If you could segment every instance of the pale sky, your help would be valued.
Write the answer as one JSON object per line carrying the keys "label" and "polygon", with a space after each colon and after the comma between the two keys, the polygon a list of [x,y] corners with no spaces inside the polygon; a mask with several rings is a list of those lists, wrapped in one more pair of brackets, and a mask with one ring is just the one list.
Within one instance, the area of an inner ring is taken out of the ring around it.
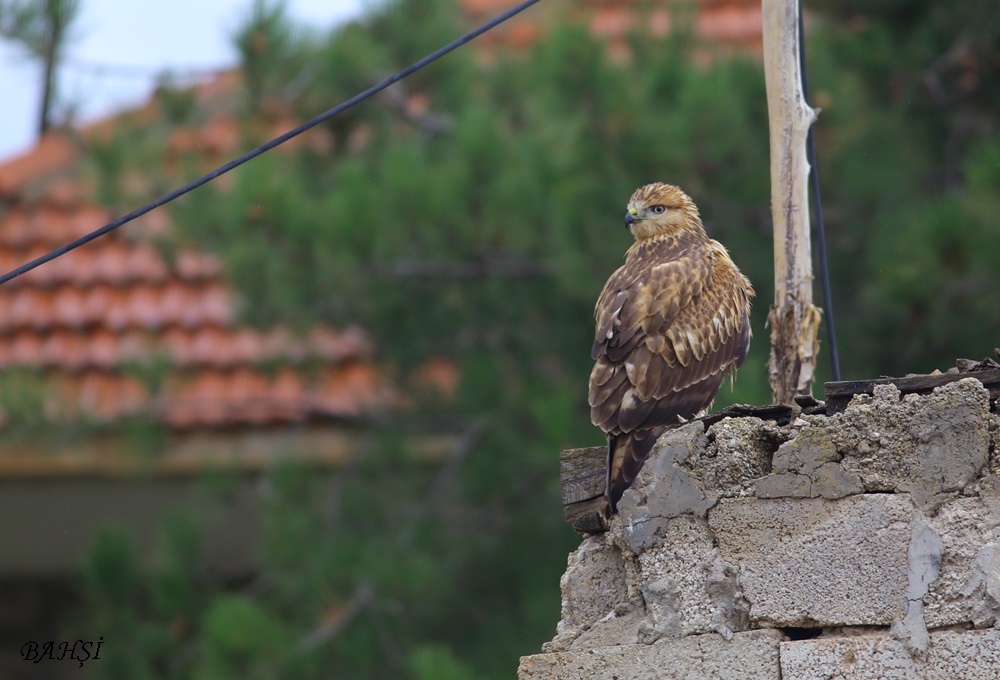
{"label": "pale sky", "polygon": [[[252,0],[81,0],[83,10],[73,29],[74,38],[67,48],[67,65],[61,69],[60,86],[63,97],[76,104],[80,120],[85,121],[143,101],[154,87],[156,70],[184,71],[222,68],[234,65],[237,58],[230,37],[252,6]],[[11,43],[0,41],[0,161],[27,150],[34,143],[37,113],[40,102],[40,68]],[[316,29],[326,29],[359,14],[373,0],[287,0],[286,5],[292,19]],[[124,76],[96,69],[95,65],[106,65],[139,72],[138,76]]]}

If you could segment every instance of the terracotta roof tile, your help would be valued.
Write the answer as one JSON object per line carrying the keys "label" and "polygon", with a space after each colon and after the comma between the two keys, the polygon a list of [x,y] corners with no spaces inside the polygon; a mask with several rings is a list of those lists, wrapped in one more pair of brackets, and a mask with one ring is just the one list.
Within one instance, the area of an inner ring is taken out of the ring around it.
{"label": "terracotta roof tile", "polygon": [[125,310],[122,301],[126,296],[126,291],[107,286],[98,286],[85,289],[87,293],[85,303],[87,317],[100,322],[104,327],[116,332],[124,331],[126,325]]}
{"label": "terracotta roof tile", "polygon": [[199,103],[210,103],[232,95],[241,84],[241,77],[239,71],[235,69],[229,69],[211,75],[195,87],[195,93]]}
{"label": "terracotta roof tile", "polygon": [[9,357],[9,365],[16,366],[28,366],[32,367],[37,365],[42,346],[42,342],[38,335],[34,334],[20,334],[10,346]]}
{"label": "terracotta roof tile", "polygon": [[[80,355],[80,365],[109,370],[122,363],[131,361],[140,355],[140,349],[136,341],[138,334],[133,332],[121,337],[105,330],[89,335],[81,348]],[[54,337],[65,336],[70,342],[75,341],[79,344],[80,336],[67,333],[56,333]],[[52,366],[59,365],[60,357],[53,357]]]}
{"label": "terracotta roof tile", "polygon": [[368,337],[359,327],[353,326],[341,331],[335,330],[327,326],[316,326],[312,330],[309,337],[309,344],[311,351],[320,358],[332,362],[337,362],[356,357],[369,357],[372,350]]}
{"label": "terracotta roof tile", "polygon": [[310,385],[301,373],[287,367],[273,374],[243,367],[229,372],[203,371],[194,376],[176,378],[168,391],[170,396],[161,400],[159,407],[165,420],[176,427],[193,427],[222,424],[290,422],[303,420],[314,414],[342,416],[355,415],[362,409],[382,398],[377,386],[377,373],[370,369],[344,368],[335,375],[332,382]]}
{"label": "terracotta roof tile", "polygon": [[[571,6],[571,15],[589,27],[593,34],[608,41],[610,53],[615,56],[627,56],[625,40],[630,31],[638,29],[657,37],[666,36],[671,28],[671,5],[680,6],[681,1],[652,4],[643,0],[576,0]],[[696,33],[706,41],[759,52],[761,40],[760,0],[697,0]],[[492,49],[498,46],[518,48],[535,42],[547,23],[562,18],[558,13],[544,13],[539,10],[524,15],[486,36],[480,44]],[[460,5],[467,16],[474,22],[481,21],[511,7],[509,0],[461,0]]]}
{"label": "terracotta roof tile", "polygon": [[220,264],[218,259],[215,255],[188,250],[179,252],[175,266],[177,273],[183,279],[197,279],[210,278],[220,275]]}
{"label": "terracotta roof tile", "polygon": [[515,48],[523,48],[535,43],[541,33],[541,29],[536,22],[524,20],[512,22],[507,28],[503,39],[511,46]]}
{"label": "terracotta roof tile", "polygon": [[762,33],[762,10],[760,4],[734,3],[709,7],[703,7],[699,14],[697,24],[699,34],[706,39],[726,42],[753,43],[760,40]]}
{"label": "terracotta roof tile", "polygon": [[170,321],[170,317],[166,314],[160,303],[164,296],[163,289],[143,284],[134,286],[129,289],[125,289],[126,294],[123,306],[127,311],[127,318],[126,327],[133,327],[137,326],[147,329],[153,329]]}
{"label": "terracotta roof tile", "polygon": [[[174,427],[209,427],[300,421],[315,416],[353,416],[385,398],[377,372],[364,359],[371,353],[367,339],[357,327],[339,331],[321,325],[302,338],[281,327],[264,332],[235,326],[231,293],[217,277],[183,280],[158,259],[150,246],[108,239],[79,261],[95,268],[85,273],[66,265],[48,270],[45,276],[26,277],[18,287],[0,288],[0,369],[21,366],[44,369],[52,385],[47,410],[60,414],[82,414],[101,420],[119,418],[146,408]],[[137,381],[120,373],[129,363],[157,354],[164,356],[176,367],[163,392],[151,399]],[[184,257],[189,278],[219,272],[216,259],[193,254]],[[297,366],[309,357],[321,360],[333,368],[312,386]],[[254,368],[264,361],[278,361],[278,371],[273,374]],[[4,259],[23,251],[3,251]],[[120,263],[128,275],[114,271]],[[143,273],[135,262],[147,263]],[[145,279],[128,283],[144,273]]]}
{"label": "terracotta roof tile", "polygon": [[512,6],[510,0],[462,0],[461,4],[463,9],[467,12],[476,14],[497,13],[508,9]]}
{"label": "terracotta roof tile", "polygon": [[[102,238],[0,287],[0,369],[23,367],[39,372],[46,416],[53,419],[87,417],[105,422],[144,411],[173,427],[229,427],[304,421],[317,417],[352,417],[388,398],[378,372],[368,363],[371,352],[365,333],[356,328],[340,330],[319,326],[302,336],[280,326],[264,331],[238,326],[233,296],[217,256],[185,248],[167,260],[150,240],[171,237],[173,230],[167,210],[148,214],[129,229]],[[76,157],[75,147],[61,137],[51,137],[24,156],[0,166],[0,269],[10,270],[110,221],[110,213],[84,201],[84,185],[71,181],[65,173]],[[223,117],[196,131],[197,153],[226,153],[240,142],[241,133],[233,117]],[[165,380],[154,395],[131,372],[135,365],[160,356],[167,362]],[[81,135],[111,134],[114,124],[93,125]],[[149,106],[134,115],[135,120],[148,119],[154,111]],[[199,89],[199,96],[218,96],[211,85]],[[290,127],[290,122],[278,116],[268,124]],[[232,81],[219,91],[232,91]]]}
{"label": "terracotta roof tile", "polygon": [[168,162],[173,163],[177,160],[177,156],[196,151],[198,150],[200,142],[197,129],[186,128],[178,128],[171,131],[167,145],[167,156]]}
{"label": "terracotta roof tile", "polygon": [[45,189],[44,199],[48,203],[64,207],[72,207],[84,202],[86,194],[86,189],[82,183],[68,178],[52,181]]}
{"label": "terracotta roof tile", "polygon": [[311,392],[310,399],[312,408],[319,413],[330,415],[356,415],[367,409],[391,400],[376,370],[369,363],[353,362],[342,366],[324,368]]}
{"label": "terracotta roof tile", "polygon": [[227,366],[236,359],[231,352],[227,352],[231,339],[222,329],[209,327],[194,333],[187,331],[178,331],[178,338],[172,343],[173,359],[180,366],[202,365],[218,365]]}
{"label": "terracotta roof tile", "polygon": [[411,379],[412,384],[417,388],[430,393],[429,395],[451,400],[456,394],[460,378],[460,374],[455,362],[442,357],[434,357],[418,368],[414,373]]}
{"label": "terracotta roof tile", "polygon": [[590,23],[593,34],[600,37],[617,37],[625,35],[632,27],[634,22],[632,11],[627,7],[620,5],[609,5],[598,7],[591,18]]}
{"label": "terracotta roof tile", "polygon": [[[68,288],[55,295],[48,292],[44,307],[40,305],[33,310],[36,315],[34,327],[41,328],[48,321],[54,321],[54,326],[67,326],[71,328],[79,328],[85,325],[88,321],[92,321],[96,315],[90,312],[90,305],[85,306],[86,294],[85,289],[73,288]],[[50,311],[51,315],[46,318],[45,311]]]}
{"label": "terracotta roof tile", "polygon": [[651,11],[648,20],[648,27],[651,34],[657,37],[663,37],[669,34],[672,24],[671,14],[665,7]]}
{"label": "terracotta roof tile", "polygon": [[[168,270],[166,264],[162,258],[149,243],[137,243],[126,250],[127,263],[124,269],[126,273],[126,281],[154,281],[161,282],[166,280],[168,276]],[[114,280],[112,273],[107,280]]]}
{"label": "terracotta roof tile", "polygon": [[67,381],[64,388],[70,398],[69,404],[76,412],[83,413],[89,417],[104,421],[112,420],[140,413],[149,398],[145,389],[137,379],[96,371],[86,372]]}
{"label": "terracotta roof tile", "polygon": [[241,137],[239,121],[232,115],[217,116],[210,120],[199,129],[199,142],[201,146],[201,152],[211,156],[217,157],[240,146]]}
{"label": "terracotta roof tile", "polygon": [[22,154],[0,164],[0,197],[14,197],[30,183],[70,166],[77,159],[78,149],[60,132],[52,132],[42,137],[34,147]]}
{"label": "terracotta roof tile", "polygon": [[29,289],[9,300],[9,306],[5,309],[0,305],[0,311],[8,312],[0,317],[0,324],[8,324],[13,327],[19,327],[26,326],[34,328],[42,325],[45,319],[42,315],[50,304],[50,295],[42,291]]}
{"label": "terracotta roof tile", "polygon": [[18,206],[9,210],[3,219],[3,228],[0,232],[0,244],[19,247],[28,242],[31,237],[30,228],[28,221],[28,212],[26,208]]}

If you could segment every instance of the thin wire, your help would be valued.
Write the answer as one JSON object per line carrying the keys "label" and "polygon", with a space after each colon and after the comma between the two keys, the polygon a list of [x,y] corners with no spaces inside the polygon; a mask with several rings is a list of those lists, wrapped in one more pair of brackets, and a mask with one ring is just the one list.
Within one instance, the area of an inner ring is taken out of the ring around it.
{"label": "thin wire", "polygon": [[[825,317],[833,380],[840,381],[841,375],[835,329],[828,265],[824,222],[813,129],[810,125],[807,135],[807,146],[810,168],[811,193],[814,197],[815,220],[817,243],[825,312]],[[804,24],[801,0],[799,0],[798,14],[799,50],[801,79],[804,98],[808,106],[808,87],[806,61]]]}
{"label": "thin wire", "polygon": [[137,218],[205,184],[310,129],[332,118],[453,51],[540,1],[536,0],[525,1],[411,65],[337,106],[206,174],[150,203],[115,220],[94,231],[9,272],[0,277],[0,284],[5,283],[120,227]]}

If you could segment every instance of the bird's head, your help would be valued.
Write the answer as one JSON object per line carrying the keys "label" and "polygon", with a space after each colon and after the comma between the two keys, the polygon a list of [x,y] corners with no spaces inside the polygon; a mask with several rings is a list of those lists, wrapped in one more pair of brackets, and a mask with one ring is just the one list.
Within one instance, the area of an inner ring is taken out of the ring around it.
{"label": "bird's head", "polygon": [[704,237],[705,233],[696,205],[681,189],[675,186],[661,183],[652,183],[637,189],[629,201],[625,218],[625,224],[637,240],[659,237],[672,237],[687,231]]}

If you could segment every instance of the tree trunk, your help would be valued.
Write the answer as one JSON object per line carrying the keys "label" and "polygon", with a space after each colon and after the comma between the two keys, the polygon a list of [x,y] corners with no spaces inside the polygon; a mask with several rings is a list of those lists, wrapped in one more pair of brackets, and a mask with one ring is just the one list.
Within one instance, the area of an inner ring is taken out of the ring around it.
{"label": "tree trunk", "polygon": [[39,116],[39,136],[44,135],[52,126],[51,120],[55,89],[55,74],[58,48],[62,39],[62,28],[59,19],[50,15],[50,34],[45,37],[47,43],[42,54],[43,66],[43,89],[41,105]]}
{"label": "tree trunk", "polygon": [[765,77],[769,114],[771,171],[771,205],[774,233],[775,299],[770,311],[771,347],[769,367],[769,380],[775,403],[791,403],[795,395],[810,394],[818,351],[818,328],[823,312],[812,304],[812,272],[808,193],[809,166],[806,153],[807,132],[817,113],[804,102],[799,64],[798,5],[796,0],[763,0],[763,34]]}

